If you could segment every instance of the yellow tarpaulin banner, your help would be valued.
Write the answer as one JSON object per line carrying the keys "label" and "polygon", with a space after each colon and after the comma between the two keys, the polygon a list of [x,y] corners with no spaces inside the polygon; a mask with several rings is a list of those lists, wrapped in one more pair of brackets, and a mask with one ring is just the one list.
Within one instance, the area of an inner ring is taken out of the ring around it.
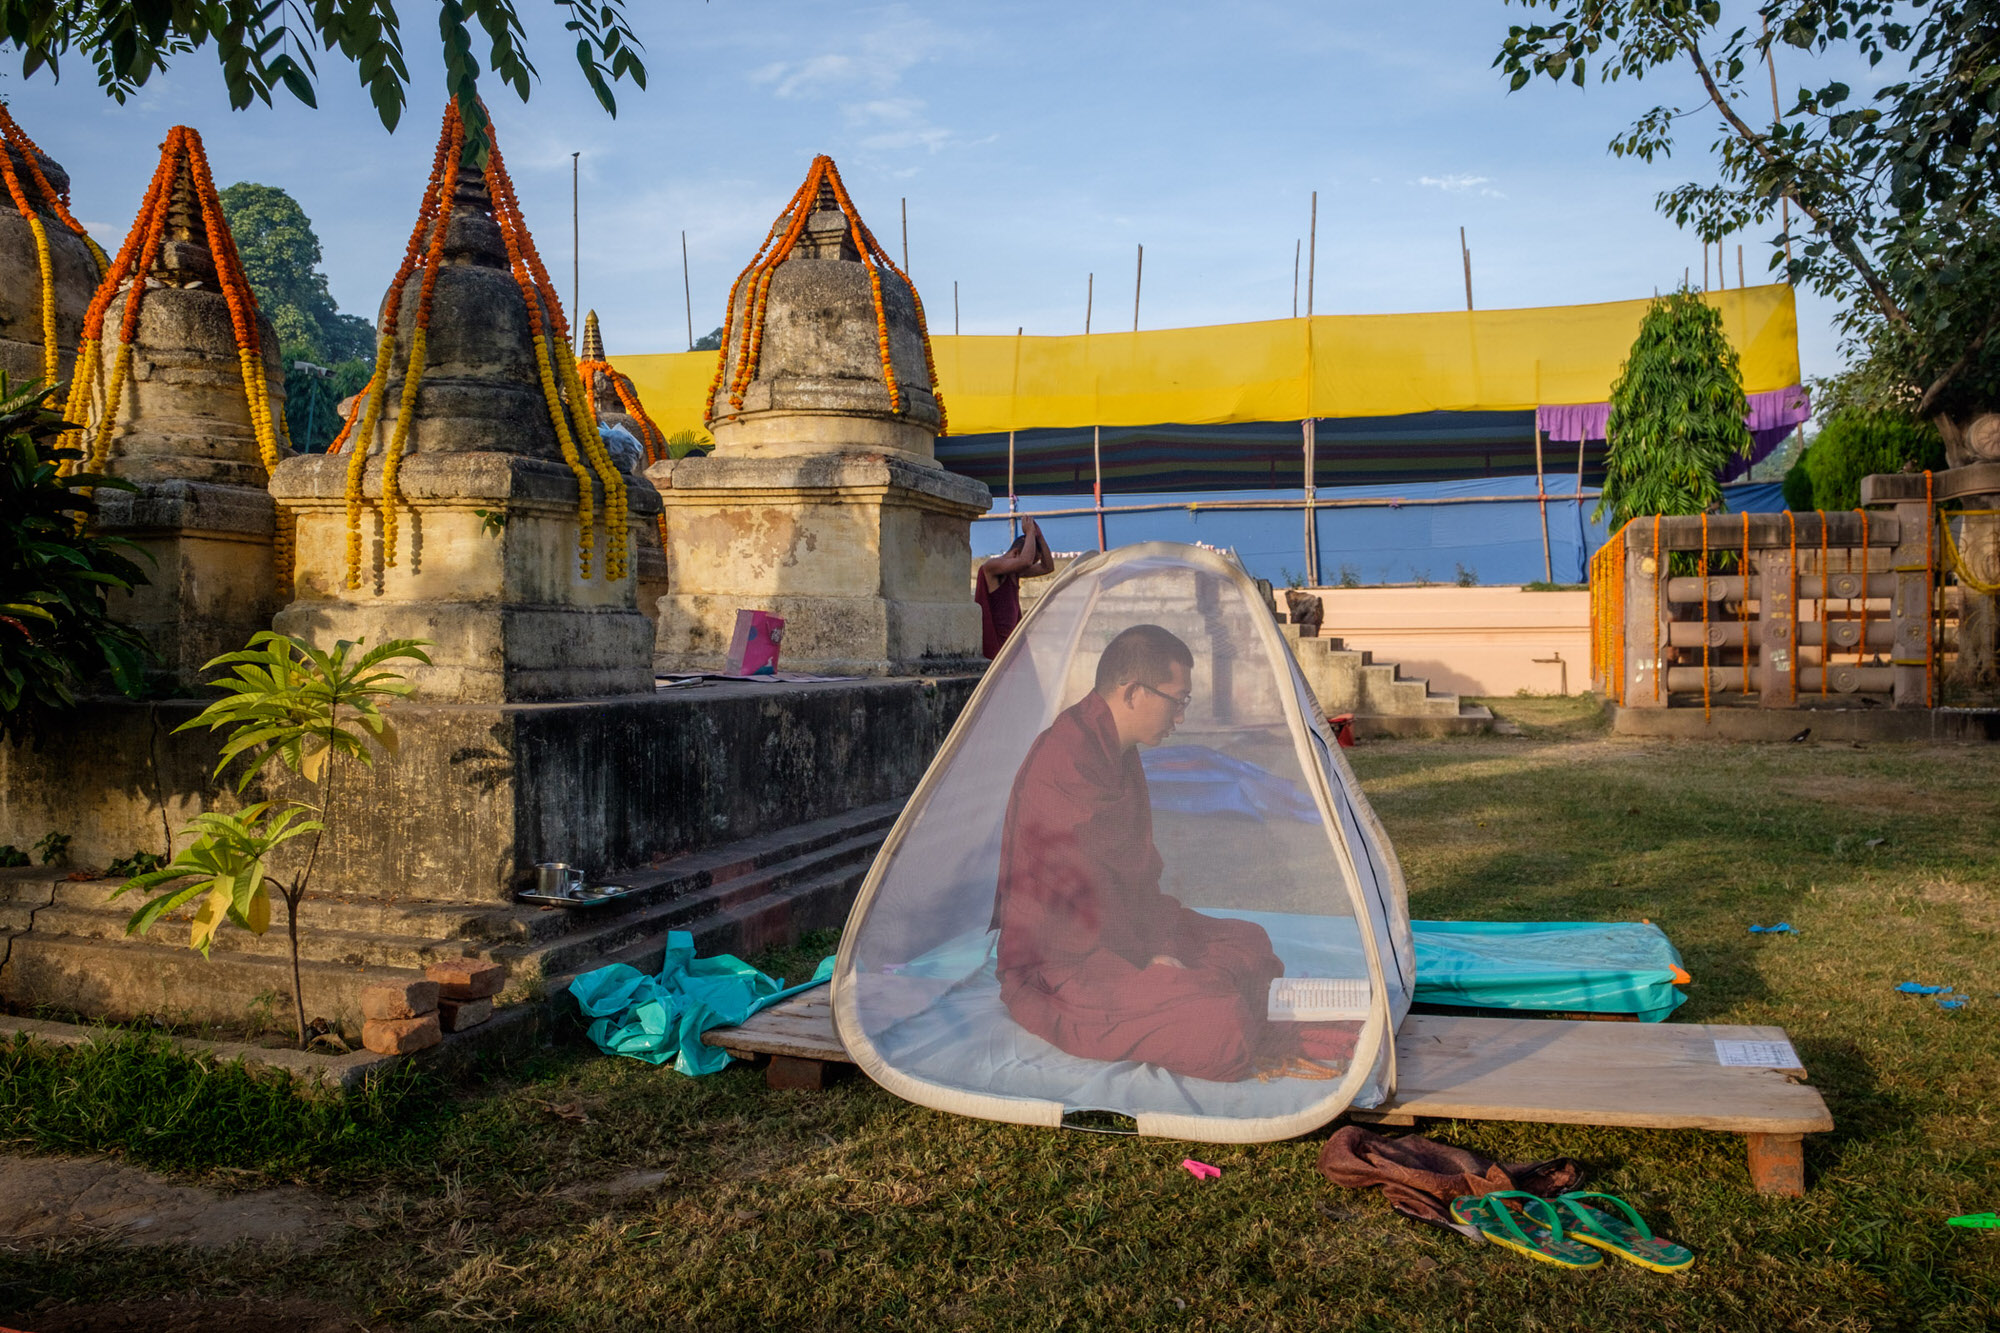
{"label": "yellow tarpaulin banner", "polygon": [[[934,353],[953,435],[1052,427],[1200,424],[1397,415],[1431,411],[1523,410],[1542,405],[1606,402],[1650,302],[1636,300],[1592,305],[1430,314],[1331,316],[1196,328],[1054,337],[933,336]],[[1800,383],[1794,291],[1787,285],[1770,285],[1706,294],[1739,354],[1746,393],[1780,390]],[[716,352],[617,357],[617,367],[632,378],[650,414],[667,433],[700,426],[705,396],[717,368]]]}

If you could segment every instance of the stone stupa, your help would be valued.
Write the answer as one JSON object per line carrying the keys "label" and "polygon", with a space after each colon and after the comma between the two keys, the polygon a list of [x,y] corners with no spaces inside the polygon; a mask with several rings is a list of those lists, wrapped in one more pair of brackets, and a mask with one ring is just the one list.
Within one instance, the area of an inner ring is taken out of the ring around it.
{"label": "stone stupa", "polygon": [[[368,438],[353,430],[342,452],[290,460],[272,481],[273,494],[298,518],[296,600],[276,617],[276,628],[314,641],[428,639],[432,666],[408,669],[418,699],[432,703],[491,703],[651,692],[651,625],[637,608],[635,577],[610,570],[611,524],[624,524],[628,549],[638,548],[657,511],[657,498],[642,475],[626,476],[627,512],[612,515],[604,477],[587,469],[593,516],[588,573],[580,567],[580,481],[564,458],[542,385],[525,289],[512,270],[487,171],[465,162],[453,170],[426,337],[427,351],[399,470],[393,549],[382,503],[385,454],[393,438],[421,302],[422,270],[401,286],[393,357],[379,392],[383,406]],[[366,453],[359,478],[360,586],[350,586],[348,480],[354,451]],[[548,330],[555,319],[551,298],[538,307]]]}
{"label": "stone stupa", "polygon": [[[589,378],[592,409],[600,426],[618,426],[639,442],[649,463],[666,456],[666,442],[650,419],[642,419],[629,412],[620,388],[643,413],[634,384],[611,365],[605,353],[597,314],[593,309],[586,314],[579,356],[579,371],[601,366],[603,372]],[[633,551],[639,610],[657,624],[659,599],[669,591],[669,566],[665,543],[665,522],[659,515],[654,522],[638,529]]]}
{"label": "stone stupa", "polygon": [[780,668],[823,674],[939,675],[980,669],[980,617],[966,590],[971,521],[992,505],[987,487],[937,465],[933,446],[944,417],[936,398],[917,294],[861,223],[829,159],[822,156],[733,293],[708,424],[716,440],[712,455],[654,464],[648,473],[662,493],[673,560],[670,594],[661,601],[657,663],[664,670],[720,670],[740,609],[766,610],[786,620]]}
{"label": "stone stupa", "polygon": [[85,314],[102,275],[88,243],[64,219],[69,179],[63,167],[38,149],[14,125],[4,106],[0,106],[0,153],[12,178],[7,197],[0,197],[0,371],[14,390],[46,377],[43,277],[34,227],[11,196],[11,186],[18,184],[34,211],[48,246],[57,354],[56,378],[69,378]]}
{"label": "stone stupa", "polygon": [[[129,375],[120,389],[100,470],[137,485],[136,493],[105,488],[97,492],[99,531],[133,540],[153,558],[141,563],[149,582],[108,602],[113,617],[138,627],[161,656],[155,672],[169,685],[188,691],[203,682],[202,666],[215,656],[242,648],[282,604],[276,508],[267,489],[268,473],[251,408],[229,291],[234,291],[255,326],[263,374],[263,405],[273,423],[283,420],[285,394],[278,339],[237,270],[225,275],[219,255],[234,254],[230,238],[210,235],[210,226],[225,226],[210,183],[197,179],[193,156],[200,144],[191,129],[176,127],[165,145],[155,188],[166,192],[165,230],[144,274],[106,279],[120,284],[104,308],[100,353],[106,375],[118,360],[127,304],[140,293]],[[285,452],[275,426],[269,444],[277,457]],[[97,429],[105,403],[94,400],[92,423]],[[206,218],[200,191],[210,192]],[[144,206],[134,228],[146,226]]]}

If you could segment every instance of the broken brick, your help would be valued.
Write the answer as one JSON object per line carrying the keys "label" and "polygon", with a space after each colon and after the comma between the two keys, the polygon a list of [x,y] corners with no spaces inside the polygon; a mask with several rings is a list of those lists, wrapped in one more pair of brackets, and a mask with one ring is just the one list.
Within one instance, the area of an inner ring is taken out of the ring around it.
{"label": "broken brick", "polygon": [[387,1055],[406,1054],[438,1044],[443,1039],[438,1014],[431,1013],[418,1017],[394,1020],[373,1020],[363,1024],[363,1044],[369,1051]]}
{"label": "broken brick", "polygon": [[433,963],[426,970],[426,977],[439,984],[441,999],[464,1000],[487,998],[498,994],[504,985],[505,969],[499,964],[475,958],[463,957]]}
{"label": "broken brick", "polygon": [[440,1000],[438,1011],[443,1030],[447,1032],[458,1032],[473,1027],[490,1019],[494,1011],[493,1001],[489,998],[469,1000]]}
{"label": "broken brick", "polygon": [[395,1020],[419,1017],[437,1009],[440,993],[438,982],[429,980],[408,981],[371,984],[361,990],[360,1003],[364,1018],[370,1020]]}

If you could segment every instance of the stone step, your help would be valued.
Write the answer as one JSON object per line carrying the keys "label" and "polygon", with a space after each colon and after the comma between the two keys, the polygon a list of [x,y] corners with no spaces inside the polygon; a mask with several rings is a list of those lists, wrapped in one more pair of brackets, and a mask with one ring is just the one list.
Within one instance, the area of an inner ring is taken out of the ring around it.
{"label": "stone step", "polygon": [[[216,1024],[238,1028],[261,1010],[279,1031],[290,1029],[292,981],[289,957],[280,953],[218,952],[208,959],[180,944],[46,933],[40,921],[32,933],[15,933],[3,987],[10,1000],[59,1011],[71,1011],[122,1021],[150,1017],[175,1025]],[[377,981],[409,980],[417,974],[408,970],[314,961],[302,961],[300,969],[308,1017],[327,1017],[349,1033],[360,1031],[359,991]]]}
{"label": "stone step", "polygon": [[708,919],[754,908],[756,904],[785,900],[798,893],[817,893],[842,884],[856,889],[866,874],[885,835],[876,831],[808,856],[715,883],[704,890],[534,943],[524,949],[502,948],[495,956],[520,960],[524,975],[548,976],[572,974],[617,959],[633,944],[643,941],[658,951],[670,930],[705,930]]}
{"label": "stone step", "polygon": [[845,825],[833,839],[818,834],[795,844],[774,843],[764,855],[723,860],[704,858],[705,864],[693,866],[670,864],[656,871],[637,872],[617,878],[636,890],[618,902],[588,909],[551,909],[523,903],[508,910],[494,935],[495,941],[541,943],[569,935],[598,933],[606,926],[659,913],[682,916],[715,910],[717,905],[776,889],[793,880],[812,877],[824,869],[870,860],[881,844],[894,817],[894,810]]}
{"label": "stone step", "polygon": [[[650,973],[660,967],[669,929],[685,929],[693,936],[697,954],[705,956],[726,952],[748,957],[788,943],[807,931],[842,927],[868,868],[858,866],[848,871],[831,873],[744,901],[676,926],[661,925],[658,930],[626,939],[586,962],[572,960],[567,970],[552,966],[540,974],[548,993],[566,987],[575,976],[592,968],[622,963]],[[511,967],[534,968],[535,958],[505,959]],[[787,978],[793,985],[806,978]],[[540,961],[558,962],[552,955]]]}
{"label": "stone step", "polygon": [[[756,837],[607,880],[641,887],[633,899],[596,909],[546,909],[530,904],[378,903],[349,898],[308,898],[301,908],[301,968],[309,1015],[328,1017],[350,1032],[359,1031],[358,991],[376,980],[411,980],[431,962],[458,955],[491,958],[510,968],[504,1001],[548,996],[578,973],[618,960],[656,970],[670,930],[690,930],[699,953],[752,953],[793,940],[799,931],[840,925],[902,804],[891,802]],[[151,1015],[169,1023],[240,1027],[258,1011],[280,1026],[289,1025],[290,963],[282,906],[261,938],[230,925],[217,934],[208,959],[185,947],[188,908],[165,920],[145,939],[127,938],[123,929],[140,898],[110,898],[119,881],[59,881],[49,871],[0,873],[0,943],[12,937],[12,953],[0,989],[9,1002],[129,1019]]]}

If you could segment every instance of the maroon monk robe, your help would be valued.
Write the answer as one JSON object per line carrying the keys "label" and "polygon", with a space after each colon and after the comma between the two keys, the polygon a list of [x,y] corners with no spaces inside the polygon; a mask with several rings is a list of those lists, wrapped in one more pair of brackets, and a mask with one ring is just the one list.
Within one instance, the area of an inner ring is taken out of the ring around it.
{"label": "maroon monk robe", "polygon": [[998,575],[995,579],[999,587],[988,589],[986,569],[982,566],[975,580],[975,600],[982,612],[982,655],[990,660],[994,659],[1021,619],[1019,595],[1019,576],[1015,574]]}
{"label": "maroon monk robe", "polygon": [[[995,916],[1002,997],[1016,1023],[1071,1054],[1103,1061],[1137,1060],[1196,1078],[1233,1082],[1248,1077],[1264,1062],[1305,1051],[1319,1058],[1340,1058],[1352,1050],[1352,1031],[1310,1034],[1266,1020],[1269,982],[1284,973],[1264,930],[1252,923],[1197,914],[1158,888],[1164,865],[1153,842],[1150,797],[1138,752],[1122,749],[1109,707],[1095,692],[1065,712],[1035,741],[1014,782],[1003,832]],[[1160,954],[1178,959],[1182,969],[1150,963]]]}

